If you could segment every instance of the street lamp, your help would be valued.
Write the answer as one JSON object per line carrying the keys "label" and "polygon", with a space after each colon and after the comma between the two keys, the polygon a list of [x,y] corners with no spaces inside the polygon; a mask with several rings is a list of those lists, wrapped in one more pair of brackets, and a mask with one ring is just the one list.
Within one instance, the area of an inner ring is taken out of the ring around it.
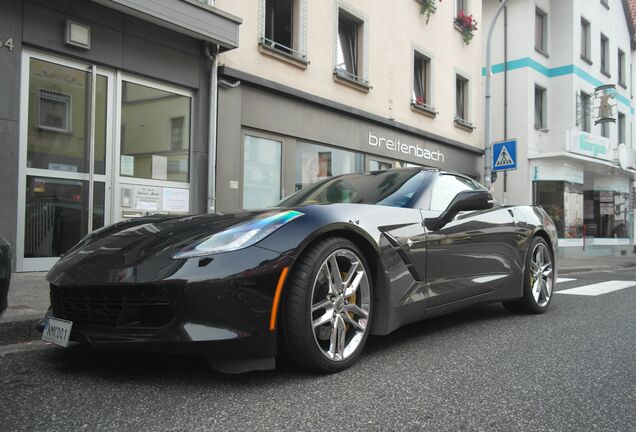
{"label": "street lamp", "polygon": [[491,96],[491,78],[492,74],[491,67],[491,42],[495,24],[503,8],[509,0],[501,0],[496,13],[490,25],[487,37],[486,54],[485,103],[485,113],[484,136],[485,147],[484,162],[484,184],[489,190],[491,186],[491,154],[492,150],[491,146],[492,124],[491,115],[492,117]]}

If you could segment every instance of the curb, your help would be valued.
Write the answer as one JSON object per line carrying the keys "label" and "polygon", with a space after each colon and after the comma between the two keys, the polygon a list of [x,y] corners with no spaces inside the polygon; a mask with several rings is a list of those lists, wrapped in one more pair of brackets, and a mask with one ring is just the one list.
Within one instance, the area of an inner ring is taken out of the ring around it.
{"label": "curb", "polygon": [[558,268],[558,275],[570,274],[574,273],[585,272],[599,271],[612,270],[631,268],[636,267],[636,262],[628,262],[628,263],[609,265],[601,265],[593,267],[588,266],[584,267]]}
{"label": "curb", "polygon": [[30,318],[12,321],[0,322],[0,346],[14,344],[20,342],[25,342],[40,339],[41,337],[41,332],[37,330],[37,324],[41,321],[41,317],[36,318]]}

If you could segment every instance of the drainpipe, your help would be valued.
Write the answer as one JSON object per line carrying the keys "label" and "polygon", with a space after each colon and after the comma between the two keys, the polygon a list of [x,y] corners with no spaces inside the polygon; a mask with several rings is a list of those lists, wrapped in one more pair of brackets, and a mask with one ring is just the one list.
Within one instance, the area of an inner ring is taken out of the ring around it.
{"label": "drainpipe", "polygon": [[216,199],[215,188],[217,141],[217,116],[218,94],[217,81],[218,83],[218,53],[219,49],[218,45],[207,43],[205,47],[205,54],[210,64],[209,115],[208,157],[207,199],[207,206],[206,211],[209,213],[215,213],[215,203]]}
{"label": "drainpipe", "polygon": [[492,158],[491,154],[492,150],[491,145],[492,126],[491,121],[492,114],[491,99],[491,80],[492,74],[491,51],[491,47],[492,37],[497,19],[508,0],[502,0],[490,25],[487,37],[486,52],[486,67],[485,90],[485,108],[484,143],[485,147],[484,168],[484,184],[489,190],[491,187],[491,168]]}

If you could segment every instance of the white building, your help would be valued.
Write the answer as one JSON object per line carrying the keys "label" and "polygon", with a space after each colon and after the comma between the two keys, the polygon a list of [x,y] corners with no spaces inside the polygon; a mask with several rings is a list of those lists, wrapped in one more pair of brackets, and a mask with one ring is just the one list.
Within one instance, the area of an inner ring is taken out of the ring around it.
{"label": "white building", "polygon": [[479,179],[481,172],[483,146],[480,132],[482,123],[481,68],[480,63],[482,30],[475,31],[473,39],[467,44],[455,19],[461,10],[481,23],[481,2],[476,0],[435,1],[436,12],[427,20],[420,12],[423,3],[415,0],[386,2],[362,0],[216,0],[215,7],[242,18],[240,44],[236,52],[219,54],[219,75],[216,186],[213,200],[218,210],[260,207],[275,204],[282,197],[318,179],[343,173],[408,165],[430,166],[459,171]]}
{"label": "white building", "polygon": [[[543,206],[557,223],[560,239],[560,251],[563,256],[624,254],[632,252],[634,240],[633,194],[636,160],[633,143],[632,59],[634,29],[627,1],[615,0],[511,0],[498,20],[493,39],[493,142],[513,137],[518,140],[518,170],[509,172],[504,193],[504,176],[500,174],[494,185],[496,197],[509,204],[534,204]],[[484,0],[483,5],[483,22],[490,23],[499,4],[498,0]],[[599,122],[599,110],[607,120]]]}

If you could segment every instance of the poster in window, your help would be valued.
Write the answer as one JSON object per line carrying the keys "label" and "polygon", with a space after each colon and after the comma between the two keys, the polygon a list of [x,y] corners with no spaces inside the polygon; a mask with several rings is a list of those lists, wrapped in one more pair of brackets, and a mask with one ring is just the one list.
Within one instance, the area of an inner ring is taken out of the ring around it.
{"label": "poster in window", "polygon": [[332,177],[332,152],[318,152],[319,160],[319,170],[318,177],[321,178]]}
{"label": "poster in window", "polygon": [[163,156],[156,155],[152,155],[152,178],[159,180],[167,180],[167,157]]}
{"label": "poster in window", "polygon": [[613,203],[609,203],[601,202],[600,205],[600,215],[613,215],[614,213],[614,205]]}
{"label": "poster in window", "polygon": [[301,181],[302,185],[311,184],[315,182],[319,179],[319,162],[318,155],[312,152],[304,151],[302,156],[301,177]]}

